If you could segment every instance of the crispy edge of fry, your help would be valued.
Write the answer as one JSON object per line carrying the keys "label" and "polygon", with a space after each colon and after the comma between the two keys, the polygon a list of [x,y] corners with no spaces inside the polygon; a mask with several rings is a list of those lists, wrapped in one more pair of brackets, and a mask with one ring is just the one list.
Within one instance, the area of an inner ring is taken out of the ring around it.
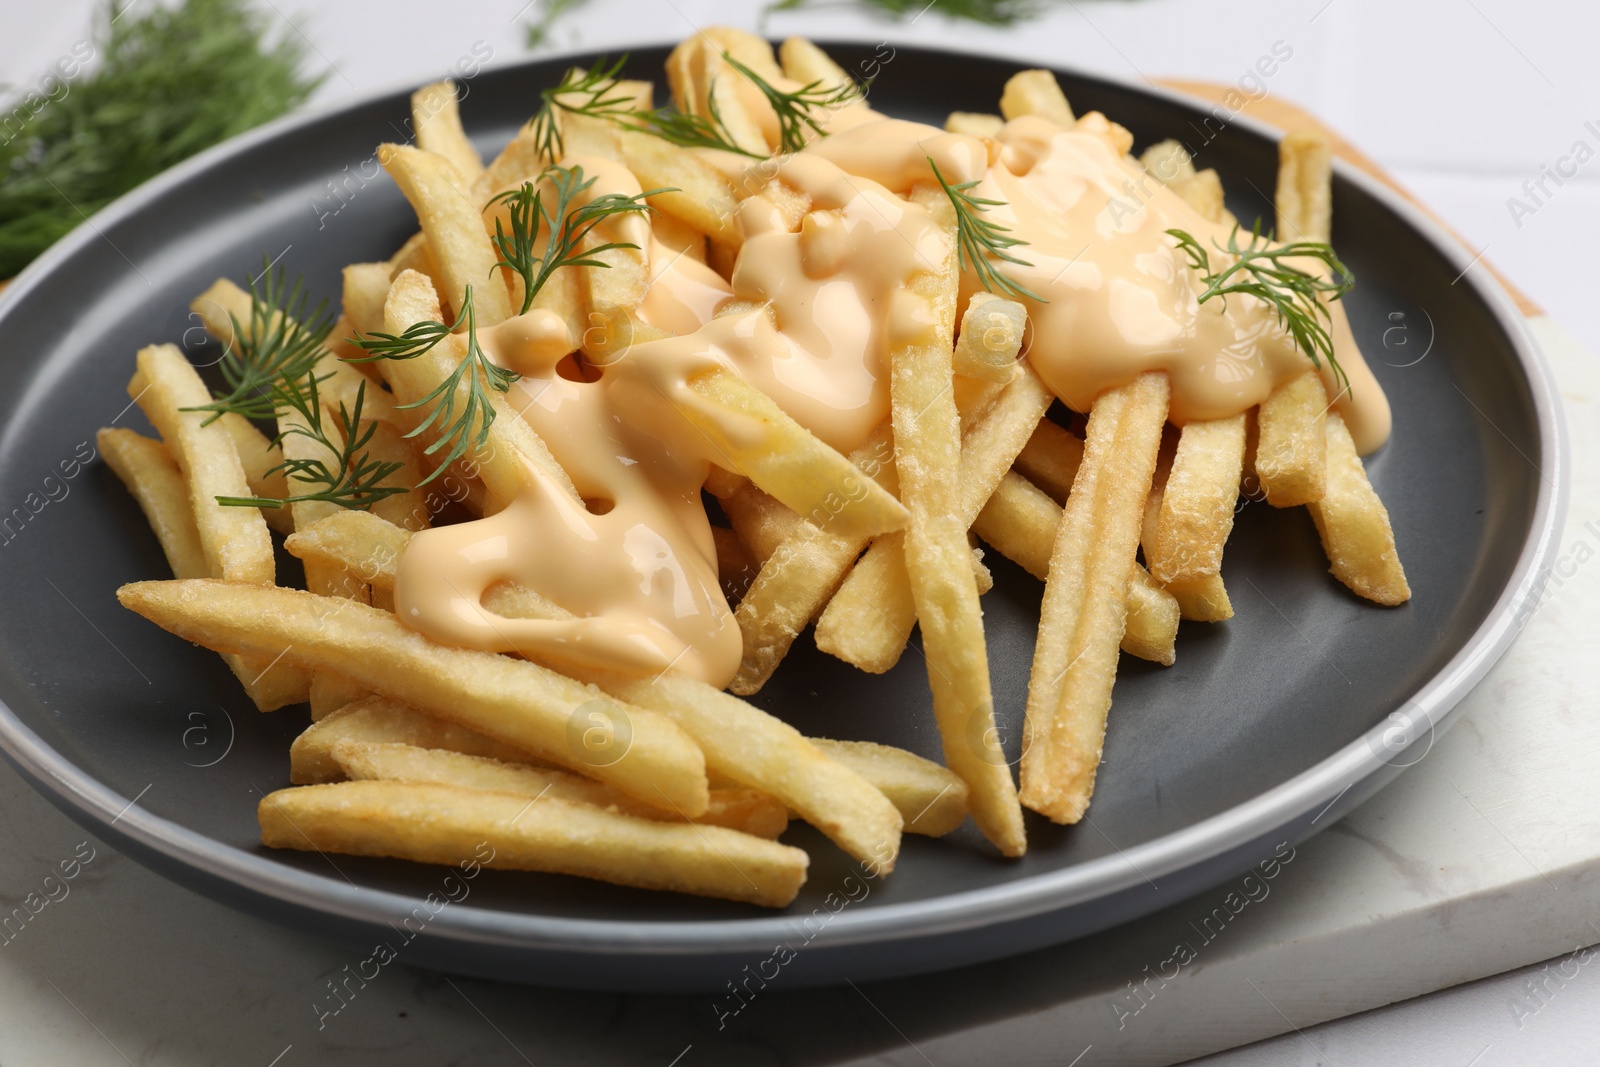
{"label": "crispy edge of fry", "polygon": [[394,272],[390,264],[386,262],[348,264],[343,270],[341,278],[342,284],[341,306],[344,317],[359,334],[369,334],[383,329],[383,310]]}
{"label": "crispy edge of fry", "polygon": [[[893,534],[878,538],[845,579],[817,623],[815,638],[817,647],[870,673],[882,673],[895,666],[918,619],[905,564],[903,535]],[[958,470],[957,515],[970,528],[1049,407],[1053,397],[1031,370],[1025,370],[992,401],[963,436]]]}
{"label": "crispy edge of fry", "polygon": [[1164,486],[1152,551],[1146,553],[1150,574],[1164,583],[1219,574],[1226,541],[1233,527],[1241,483],[1246,434],[1246,416],[1241,414],[1222,419],[1191,422],[1181,429],[1172,467]]}
{"label": "crispy edge of fry", "polygon": [[1010,383],[1018,372],[1018,360],[1028,320],[1026,308],[1019,303],[982,292],[973,295],[963,315],[954,353],[954,368],[957,375],[1003,383]]}
{"label": "crispy edge of fry", "polygon": [[859,774],[887,797],[903,815],[905,832],[940,838],[952,831],[966,819],[968,790],[965,782],[953,772],[937,763],[896,747],[871,742],[810,738],[811,743],[827,756]]}
{"label": "crispy edge of fry", "polygon": [[433,784],[357,781],[282,789],[264,797],[257,810],[265,846],[398,858],[440,864],[479,863],[490,868],[543,871],[592,878],[617,884],[737,900],[770,907],[790,904],[804,881],[809,857],[801,850],[720,827],[659,822],[548,798],[534,803],[514,794],[486,793]]}
{"label": "crispy edge of fry", "polygon": [[999,104],[1002,115],[1008,120],[1027,115],[1038,115],[1068,128],[1075,124],[1076,118],[1054,74],[1048,70],[1035,69],[1016,72],[1006,83]]}
{"label": "crispy edge of fry", "polygon": [[1412,594],[1400,561],[1388,512],[1369,480],[1350,434],[1339,414],[1330,412],[1327,425],[1328,457],[1327,493],[1321,500],[1308,505],[1330,563],[1330,570],[1340,581],[1357,594],[1384,606],[1396,606],[1408,600]]}
{"label": "crispy edge of fry", "polygon": [[1331,239],[1332,191],[1332,149],[1327,134],[1322,130],[1307,129],[1288,134],[1279,143],[1279,166],[1275,197],[1277,212],[1277,238],[1281,241],[1306,241],[1328,243]]}
{"label": "crispy edge of fry", "polygon": [[398,742],[371,742],[345,739],[333,743],[331,755],[350,780],[382,780],[431,783],[470,789],[568,801],[660,821],[716,825],[770,839],[780,836],[788,824],[787,809],[771,798],[751,789],[712,789],[707,812],[692,821],[637,802],[625,794],[599,783],[565,771]]}
{"label": "crispy edge of fry", "polygon": [[[972,529],[990,546],[1043,582],[1047,578],[1051,554],[1063,510],[1042,490],[1014,470],[1008,473],[987,503]],[[1168,666],[1175,662],[1175,645],[1180,615],[1177,600],[1154,580],[1142,566],[1136,564],[1129,590],[1129,613],[1120,648],[1126,653]]]}
{"label": "crispy edge of fry", "polygon": [[1046,493],[1058,505],[1062,504],[1068,495],[1082,460],[1084,444],[1082,440],[1061,426],[1042,419],[1017,457],[1014,467],[1023,476]]}
{"label": "crispy edge of fry", "polygon": [[[708,790],[701,750],[668,716],[639,707],[625,707],[594,688],[533,663],[496,654],[441,646],[406,628],[390,614],[352,600],[324,597],[298,590],[201,580],[125,584],[117,593],[123,605],[186,639],[225,651],[261,654],[288,645],[285,657],[309,669],[333,671],[372,692],[391,697],[528,750],[551,761],[613,785],[644,802],[677,809],[692,817],[705,811]],[[581,748],[584,722],[605,719],[612,744],[598,754]],[[624,750],[609,763],[613,746]]]}
{"label": "crispy edge of fry", "polygon": [[[1176,599],[1182,620],[1211,623],[1222,622],[1232,618],[1234,614],[1224,581],[1219,573],[1195,575],[1160,584]],[[1147,500],[1142,526],[1141,540],[1146,557],[1150,558],[1159,526],[1164,494],[1164,483],[1168,473],[1159,469]]]}
{"label": "crispy edge of fry", "polygon": [[933,704],[947,765],[969,785],[969,807],[980,830],[1005,856],[1016,857],[1026,852],[1026,837],[1015,784],[998,740],[976,581],[972,576],[967,524],[960,513],[961,434],[952,388],[958,271],[954,238],[954,212],[945,193],[921,185],[912,192],[912,203],[923,209],[947,238],[945,261],[937,270],[920,270],[907,281],[907,289],[926,300],[936,320],[927,337],[892,345],[889,354],[891,408],[900,491],[910,518],[906,528],[904,559],[917,612],[923,623],[923,643]]}
{"label": "crispy edge of fry", "polygon": [[1320,500],[1326,492],[1327,462],[1326,424],[1330,409],[1327,393],[1319,371],[1311,369],[1277,388],[1259,405],[1257,416],[1257,443],[1254,462],[1256,475],[1269,504],[1276,507],[1298,506]]}
{"label": "crispy edge of fry", "polygon": [[434,153],[450,163],[464,183],[471,184],[483,174],[485,169],[481,158],[466,135],[460,119],[458,90],[454,80],[446,79],[425,86],[412,94],[410,101],[416,144],[422,150]]}
{"label": "crispy edge of fry", "polygon": [[1022,764],[1022,801],[1059,824],[1079,821],[1088,807],[1100,758],[1144,512],[1168,408],[1170,386],[1164,373],[1147,373],[1098,397],[1089,418],[1084,460],[1067,501],[1050,562],[1030,683]]}
{"label": "crispy edge of fry", "polygon": [[218,497],[246,497],[251,492],[231,433],[220,421],[206,425],[207,412],[182,409],[200,407],[212,401],[210,392],[175,345],[157,345],[141,349],[136,359],[145,387],[134,397],[150,422],[157,428],[184,476],[192,512],[211,576],[270,585],[275,580],[271,536],[259,508],[225,507],[216,502]]}
{"label": "crispy edge of fry", "polygon": [[998,114],[958,111],[953,111],[948,114],[943,127],[947,132],[979,137],[995,137],[1005,125],[1005,119]]}
{"label": "crispy edge of fry", "polygon": [[[481,478],[488,495],[488,509],[498,511],[513,499],[527,476],[521,465],[524,457],[569,492],[574,500],[580,499],[570,479],[529,424],[512,410],[503,395],[487,389],[488,400],[496,415],[483,448],[469,445],[462,470],[467,478]],[[427,355],[409,360],[382,360],[379,364],[398,405],[421,401],[453,371],[465,355],[464,340],[449,336]],[[418,321],[441,319],[440,303],[430,281],[420,273],[406,270],[395,278],[385,306],[385,329],[399,335]],[[415,427],[426,415],[420,408],[406,412]],[[463,379],[458,388],[458,399],[464,403],[469,384]],[[436,441],[440,427],[433,425],[426,436]]]}
{"label": "crispy edge of fry", "polygon": [[496,265],[499,258],[486,231],[481,210],[460,191],[454,168],[443,157],[406,145],[380,144],[377,159],[395,181],[415,211],[447,289],[445,296],[454,311],[462,309],[466,287],[472,286],[478,326],[493,326],[511,316],[510,296]]}

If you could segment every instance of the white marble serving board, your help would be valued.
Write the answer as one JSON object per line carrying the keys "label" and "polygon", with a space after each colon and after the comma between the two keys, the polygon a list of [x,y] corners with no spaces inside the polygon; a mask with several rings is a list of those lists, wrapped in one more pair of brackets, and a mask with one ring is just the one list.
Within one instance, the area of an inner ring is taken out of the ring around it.
{"label": "white marble serving board", "polygon": [[[162,880],[85,834],[0,765],[0,914],[46,890],[55,895],[20,931],[0,939],[0,1064],[342,1065],[619,1063],[668,1065],[871,1062],[898,1064],[1168,1064],[1553,957],[1600,939],[1594,886],[1600,878],[1600,718],[1592,714],[1600,688],[1600,565],[1600,421],[1600,363],[1547,319],[1533,324],[1563,387],[1573,449],[1574,495],[1552,590],[1511,651],[1467,700],[1461,721],[1393,785],[1255,882],[1239,880],[1146,919],[1079,942],[944,975],[815,991],[767,990],[720,1030],[712,998],[611,995],[536,989],[449,977],[406,967],[403,955],[326,1017],[327,981],[365,957],[228,910]],[[44,880],[78,858],[71,882]]]}

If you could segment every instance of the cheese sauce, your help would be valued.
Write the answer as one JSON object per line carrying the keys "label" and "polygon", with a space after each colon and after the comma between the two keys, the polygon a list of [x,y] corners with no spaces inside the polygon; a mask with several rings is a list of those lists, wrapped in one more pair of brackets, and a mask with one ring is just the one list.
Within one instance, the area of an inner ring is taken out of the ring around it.
{"label": "cheese sauce", "polygon": [[[506,398],[572,478],[579,500],[528,461],[524,488],[506,509],[482,520],[420,532],[400,560],[395,607],[404,622],[441,642],[642,673],[676,670],[722,687],[732,679],[741,655],[740,635],[718,585],[712,536],[699,493],[712,463],[733,466],[680,412],[689,406],[755,445],[766,431],[759,423],[708,404],[690,387],[697,374],[718,367],[733,369],[819,438],[843,453],[860,445],[889,415],[888,353],[931,328],[932,311],[906,287],[909,277],[944,261],[951,238],[904,195],[939,172],[949,184],[977,182],[970,195],[1003,202],[984,215],[1028,243],[1013,250],[1029,263],[996,265],[1040,299],[1024,299],[1033,323],[1029,361],[1058,397],[1085,412],[1098,394],[1154,369],[1171,375],[1173,422],[1218,418],[1243,412],[1310,367],[1265,304],[1247,296],[1198,304],[1199,280],[1166,230],[1180,227],[1209,248],[1228,237],[1124,155],[1114,126],[1092,113],[1067,130],[1037,117],[1012,120],[991,140],[877,116],[860,105],[845,109],[805,151],[756,166],[747,186],[775,178],[784,191],[744,198],[737,220],[744,239],[730,280],[655,241],[641,215],[612,216],[596,234],[638,244],[651,280],[638,317],[673,336],[637,343],[602,369],[580,363],[571,354],[580,341],[557,315],[538,309],[478,332],[489,358],[522,374]],[[1331,334],[1352,389],[1336,400],[1362,452],[1378,447],[1389,434],[1389,409],[1335,303]],[[563,621],[509,619],[482,608],[483,592],[503,579],[520,582],[577,616]],[[567,159],[598,179],[588,195],[638,194],[640,184],[620,164],[580,156]],[[969,263],[960,307],[980,285]],[[808,207],[794,225],[796,192]]]}

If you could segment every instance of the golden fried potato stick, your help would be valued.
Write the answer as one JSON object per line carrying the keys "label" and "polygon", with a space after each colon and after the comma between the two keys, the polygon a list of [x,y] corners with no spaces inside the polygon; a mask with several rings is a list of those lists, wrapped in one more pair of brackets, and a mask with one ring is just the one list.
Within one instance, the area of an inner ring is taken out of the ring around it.
{"label": "golden fried potato stick", "polygon": [[811,743],[826,755],[856,772],[882,792],[903,815],[906,832],[933,837],[945,836],[966,820],[968,791],[966,783],[945,767],[899,748],[865,741],[839,741],[812,737]]}
{"label": "golden fried potato stick", "polygon": [[403,703],[373,694],[351,704],[312,724],[295,739],[290,748],[290,781],[295,784],[312,784],[342,780],[344,773],[334,755],[334,747],[341,742],[394,743],[484,757],[505,762],[549,767],[532,753],[444,719],[425,714]]}
{"label": "golden fried potato stick", "polygon": [[973,295],[963,316],[954,354],[954,368],[957,375],[1005,384],[1011,383],[1019,372],[1018,359],[1028,319],[1026,308],[1019,303],[982,292]]}
{"label": "golden fried potato stick", "polygon": [[1140,156],[1140,161],[1147,171],[1163,184],[1174,191],[1199,214],[1210,221],[1221,223],[1228,217],[1220,177],[1214,169],[1197,172],[1186,148],[1177,140],[1167,140],[1151,146]]}
{"label": "golden fried potato stick", "polygon": [[725,597],[731,605],[737,605],[743,597],[759,571],[759,567],[734,530],[714,525],[711,530],[716,554],[719,579]]}
{"label": "golden fried potato stick", "polygon": [[445,284],[445,297],[456,314],[462,309],[466,287],[472,287],[477,326],[493,326],[511,316],[510,295],[496,265],[499,259],[484,224],[481,206],[470,201],[456,186],[454,168],[441,156],[405,145],[383,144],[378,148],[378,159],[413,206]]}
{"label": "golden fried potato stick", "polygon": [[[359,603],[295,590],[207,580],[130,583],[117,592],[122,604],[183,638],[223,651],[272,655],[287,645],[286,658],[309,669],[335,671],[368,690],[397,699],[532,752],[538,756],[613,785],[644,802],[696,816],[704,812],[708,794],[702,754],[692,740],[666,716],[642,708],[619,705],[594,688],[532,663],[496,654],[441,646],[402,626],[391,614]],[[609,742],[597,751],[586,746],[592,720],[598,717],[609,723]]]}
{"label": "golden fried potato stick", "polygon": [[806,38],[795,36],[783,41],[777,53],[783,76],[801,85],[816,83],[823,89],[837,89],[854,84],[854,79],[819,47]]}
{"label": "golden fried potato stick", "polygon": [[[524,456],[578,500],[578,495],[567,475],[529,424],[512,412],[501,394],[488,389],[484,390],[496,415],[483,448],[469,444],[464,460],[469,460],[470,472],[481,479],[488,495],[487,510],[499,511],[516,495],[526,476],[522,466]],[[398,405],[422,401],[453,372],[466,353],[464,340],[454,336],[442,340],[429,354],[408,360],[377,361]],[[441,310],[436,293],[426,277],[411,270],[396,276],[385,307],[385,331],[398,335],[416,323],[425,320],[441,321]],[[399,411],[409,422],[408,430],[420,424],[427,414],[421,407]],[[443,430],[436,422],[422,436],[426,442],[436,441]],[[458,390],[458,403],[465,404],[469,386],[464,375]]]}
{"label": "golden fried potato stick", "polygon": [[127,429],[103,428],[96,433],[97,450],[138,503],[151,529],[155,533],[175,578],[208,577],[209,570],[189,503],[182,474],[165,445]]}
{"label": "golden fried potato stick", "polygon": [[447,160],[468,187],[482,175],[484,168],[481,158],[466,135],[460,119],[457,87],[454,81],[446,79],[423,87],[412,94],[410,103],[417,147]]}
{"label": "golden fried potato stick", "polygon": [[1067,127],[1073,126],[1076,120],[1071,108],[1054,74],[1048,70],[1036,69],[1019,71],[1006,82],[999,105],[1002,115],[1008,120],[1027,115],[1037,115]]}
{"label": "golden fried potato stick", "polygon": [[960,512],[961,437],[952,386],[958,273],[953,208],[944,192],[922,186],[913,191],[912,202],[924,210],[949,238],[945,262],[936,270],[919,270],[906,282],[906,289],[926,301],[934,316],[933,328],[920,338],[899,341],[890,347],[891,414],[901,494],[910,515],[903,553],[917,614],[921,620],[929,683],[947,765],[968,784],[970,806],[976,825],[1004,855],[1015,857],[1026,852],[1026,838],[1016,788],[996,731],[978,592],[969,565],[968,523]]}
{"label": "golden fried potato stick", "polygon": [[[891,534],[877,539],[847,576],[817,622],[815,639],[819,648],[871,673],[882,673],[892,668],[902,654],[917,619],[904,553],[904,534]],[[979,417],[962,440],[954,518],[970,528],[1046,412],[1053,397],[1032,370],[1025,370]]]}
{"label": "golden fried potato stick", "polygon": [[1319,371],[1312,369],[1278,387],[1259,406],[1257,415],[1258,437],[1255,455],[1255,472],[1268,503],[1276,507],[1292,507],[1319,501],[1326,491],[1326,417],[1330,407],[1326,390]]}
{"label": "golden fried potato stick", "polygon": [[[1200,622],[1222,622],[1233,617],[1234,612],[1220,572],[1179,578],[1162,586],[1177,600],[1182,619]],[[1147,559],[1151,557],[1158,532],[1164,494],[1163,487],[1164,472],[1158,472],[1147,501],[1141,538]]]}
{"label": "golden fried potato stick", "polygon": [[[899,846],[900,814],[866,780],[825,757],[792,727],[743,701],[695,679],[671,673],[652,679],[588,670],[581,675],[617,697],[670,715],[702,748],[709,768],[720,776],[775,797],[821,831],[853,857],[886,872],[892,867]],[[367,513],[352,512],[323,522],[318,529],[291,537],[288,547],[295,554],[319,552],[353,567],[377,589],[392,589],[395,564],[410,536]],[[491,587],[484,598],[485,608],[511,618],[566,619],[572,614],[524,587],[503,582]],[[451,747],[416,741],[428,747]]]}
{"label": "golden fried potato stick", "polygon": [[1005,125],[1005,120],[998,114],[954,111],[949,113],[943,126],[947,132],[979,137],[995,137]]}
{"label": "golden fried potato stick", "polygon": [[1064,509],[1045,588],[1029,691],[1022,768],[1022,803],[1059,823],[1077,823],[1089,804],[1103,743],[1144,509],[1153,476],[1169,403],[1170,385],[1164,373],[1144,373],[1129,384],[1103,393],[1095,402],[1089,419],[1084,460]]}
{"label": "golden fried potato stick", "polygon": [[542,871],[597,879],[615,884],[723,898],[771,907],[789,905],[804,882],[808,858],[802,850],[720,827],[659,822],[548,797],[535,801],[510,793],[489,793],[434,784],[375,781],[354,781],[279,790],[264,797],[258,808],[263,843],[269,847],[397,858],[436,864],[478,863],[490,868]]}
{"label": "golden fried potato stick", "polygon": [[342,312],[354,331],[362,334],[369,334],[383,330],[383,309],[394,272],[387,262],[349,264],[342,271]]}
{"label": "golden fried potato stick", "polygon": [[1192,422],[1181,429],[1171,470],[1163,488],[1154,541],[1146,560],[1151,574],[1163,584],[1220,574],[1224,546],[1233,526],[1241,481],[1246,435],[1246,417],[1242,414],[1227,418]]}
{"label": "golden fried potato stick", "polygon": [[1042,420],[1016,459],[1015,468],[1022,476],[1044,491],[1059,505],[1065,501],[1082,460],[1084,441],[1054,422]]}
{"label": "golden fried potato stick", "polygon": [[1324,546],[1333,574],[1354,592],[1377,603],[1390,607],[1409,600],[1411,592],[1399,559],[1388,513],[1371,485],[1348,430],[1339,414],[1330,412],[1327,423],[1328,480],[1326,496],[1308,506]]}
{"label": "golden fried potato stick", "polygon": [[1286,135],[1279,143],[1279,167],[1275,198],[1277,209],[1277,239],[1284,242],[1301,241],[1328,243],[1331,239],[1332,190],[1332,150],[1327,134],[1320,130],[1301,130]]}
{"label": "golden fried potato stick", "polygon": [[763,566],[784,541],[796,535],[805,521],[788,506],[776,500],[746,479],[743,484],[720,502],[732,525],[736,535],[757,567]]}
{"label": "golden fried potato stick", "polygon": [[[996,550],[1043,582],[1048,576],[1049,562],[1060,524],[1062,509],[1043,491],[1014,471],[1008,472],[974,523],[973,531]],[[1175,644],[1180,616],[1178,601],[1136,563],[1129,589],[1128,618],[1120,645],[1121,650],[1137,657],[1169,666],[1175,662]]]}
{"label": "golden fried potato stick", "polygon": [[[680,110],[709,120],[715,118],[726,132],[730,141],[744,151],[765,157],[773,149],[764,128],[768,123],[776,130],[776,117],[759,93],[749,94],[755,88],[722,57],[726,46],[710,40],[708,29],[685,40],[673,49],[666,62],[666,74],[676,106]],[[767,114],[759,113],[763,105]],[[740,61],[751,58],[748,53]]]}
{"label": "golden fried potato stick", "polygon": [[[403,743],[339,740],[332,745],[332,756],[346,777],[352,780],[378,780],[431,783],[490,792],[500,792],[586,804],[642,818],[671,822],[692,821],[649,805],[644,805],[608,786],[561,770]],[[708,810],[692,822],[725,827],[761,837],[777,838],[788,824],[788,810],[771,798],[751,789],[712,789]]]}

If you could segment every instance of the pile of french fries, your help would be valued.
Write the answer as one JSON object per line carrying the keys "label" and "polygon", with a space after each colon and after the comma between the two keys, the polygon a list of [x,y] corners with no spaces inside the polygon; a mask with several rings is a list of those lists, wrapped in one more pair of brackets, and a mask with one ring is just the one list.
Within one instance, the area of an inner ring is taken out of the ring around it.
{"label": "pile of french fries", "polygon": [[[234,414],[208,420],[209,388],[174,345],[143,348],[128,389],[160,437],[102,429],[99,448],[144,511],[175,577],[124,586],[120,602],[175,634],[221,653],[261,711],[309,702],[311,723],[290,749],[290,781],[259,804],[265,845],[453,864],[492,845],[495,867],[551,872],[783,908],[806,879],[807,853],[777,841],[792,817],[807,821],[875,874],[892,871],[903,832],[943,836],[970,816],[1004,856],[1026,851],[1023,805],[1063,824],[1080,820],[1091,798],[1120,652],[1172,665],[1179,619],[1218,623],[1233,614],[1220,565],[1243,483],[1258,482],[1272,506],[1308,506],[1338,580],[1380,604],[1409,597],[1387,516],[1319,376],[1309,369],[1250,414],[1169,428],[1167,378],[1147,373],[1095,400],[1082,439],[1046,416],[1055,399],[1020,356],[1028,319],[1022,304],[982,292],[958,309],[956,250],[908,282],[940,315],[932,334],[889,353],[892,419],[850,457],[835,453],[730,371],[709,372],[691,382],[697,402],[757,416],[775,431],[761,443],[731,435],[716,443],[729,462],[706,483],[732,528],[717,531],[718,564],[734,595],[744,654],[730,693],[670,671],[652,677],[443,646],[409,629],[393,615],[396,566],[414,533],[450,516],[493,514],[514,497],[531,463],[577,495],[545,444],[502,400],[486,439],[441,472],[425,449],[440,433],[412,403],[434,391],[467,354],[455,336],[422,359],[352,363],[349,337],[450,318],[472,286],[480,326],[506,319],[520,300],[519,280],[497,268],[491,198],[545,169],[530,127],[485,164],[463,132],[453,84],[439,82],[414,95],[415,146],[382,145],[378,158],[414,207],[421,230],[388,260],[345,269],[341,316],[318,363],[325,395],[349,402],[362,387],[377,429],[368,448],[413,489],[357,511],[314,500],[276,509],[218,505],[218,497],[286,497],[282,462],[319,447],[284,415],[268,430]],[[918,621],[945,766],[882,744],[809,738],[743,700],[772,678],[798,634],[814,622],[817,647],[872,673],[894,666]],[[656,239],[727,274],[738,255],[737,203],[755,191],[697,152],[585,116],[557,116],[567,149],[620,162],[649,190]],[[761,154],[778,147],[760,101],[736,92],[727,56],[768,78],[845,85],[849,76],[811,43],[793,38],[779,49],[740,31],[710,29],[678,47],[667,66],[676,108],[717,119]],[[979,601],[990,582],[978,540],[1045,582],[1018,790],[997,733]],[[602,252],[609,267],[561,270],[535,303],[561,316],[596,367],[653,331],[635,315],[650,279],[637,249]],[[1327,144],[1300,135],[1283,142],[1278,231],[1327,241],[1331,216]],[[1008,84],[997,115],[954,113],[947,129],[982,134],[1019,115],[1042,115],[1068,127],[1076,118],[1051,74],[1026,70]],[[1145,153],[1148,169],[1208,218],[1223,218],[1221,182],[1170,142]],[[250,296],[223,279],[194,302],[220,343],[251,327]],[[488,610],[511,618],[570,618],[535,590],[503,582],[484,597]],[[272,533],[304,565],[305,589],[277,585]],[[950,231],[951,203],[935,187],[909,197]],[[617,88],[648,106],[650,83],[618,82]]]}

